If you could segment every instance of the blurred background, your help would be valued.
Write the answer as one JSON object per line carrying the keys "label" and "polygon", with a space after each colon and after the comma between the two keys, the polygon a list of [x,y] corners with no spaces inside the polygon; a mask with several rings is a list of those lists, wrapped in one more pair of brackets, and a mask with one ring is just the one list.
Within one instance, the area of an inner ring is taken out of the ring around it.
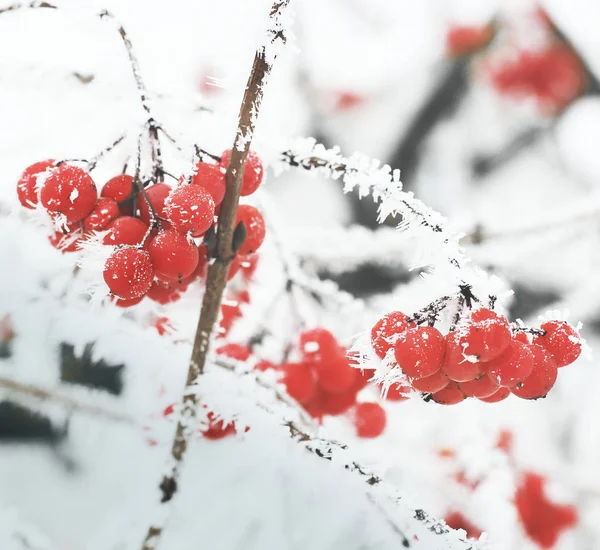
{"label": "blurred background", "polygon": [[[295,136],[310,136],[349,155],[357,150],[400,170],[404,187],[448,218],[475,263],[502,278],[515,293],[506,304],[510,318],[531,321],[549,308],[584,324],[583,335],[594,350],[600,329],[600,154],[600,36],[597,31],[600,4],[591,0],[420,0],[298,0],[289,45],[274,67],[254,145],[268,162]],[[92,387],[119,400],[121,409],[155,414],[180,384],[181,374],[165,373],[165,364],[186,363],[187,347],[166,347],[145,317],[138,328],[121,328],[118,314],[91,314],[57,298],[71,273],[72,263],[47,245],[46,236],[14,213],[14,184],[24,167],[41,158],[88,158],[141,118],[123,47],[113,28],[86,15],[107,7],[128,30],[160,118],[210,151],[229,147],[254,50],[262,37],[270,2],[264,0],[60,1],[68,12],[25,11],[0,16],[0,210],[2,217],[0,316],[0,362],[5,375],[16,374],[57,387],[64,383]],[[547,548],[589,550],[600,548],[600,443],[597,360],[590,353],[562,375],[552,394],[542,402],[465,403],[449,409],[413,401],[389,404],[387,437],[362,445],[365,459],[380,463],[411,501],[475,537],[484,530],[496,548],[524,549]],[[164,459],[141,435],[47,405],[43,410],[24,405],[5,388],[0,396],[0,528],[30,522],[60,550],[122,549],[141,532],[146,502],[156,498],[151,480]],[[187,488],[174,525],[171,550],[195,548],[200,537],[213,548],[310,549],[398,548],[397,540],[347,482],[285,450],[265,454],[264,441],[203,443],[192,451],[199,478]],[[269,179],[265,188],[285,225],[285,243],[310,273],[333,281],[376,312],[399,308],[419,283],[391,221],[378,226],[374,202],[341,193],[341,183],[290,173]],[[524,480],[545,479],[547,492],[531,506],[547,511],[530,534],[513,505]],[[194,327],[195,307],[169,312],[185,341]],[[363,320],[337,317],[337,334],[346,339],[371,326]],[[5,548],[42,550],[47,542],[21,546],[7,535]],[[324,426],[340,438],[351,433],[341,420]],[[99,167],[100,179],[109,177],[115,166]],[[54,301],[43,300],[39,287],[50,288]],[[148,346],[141,361],[138,346]]]}

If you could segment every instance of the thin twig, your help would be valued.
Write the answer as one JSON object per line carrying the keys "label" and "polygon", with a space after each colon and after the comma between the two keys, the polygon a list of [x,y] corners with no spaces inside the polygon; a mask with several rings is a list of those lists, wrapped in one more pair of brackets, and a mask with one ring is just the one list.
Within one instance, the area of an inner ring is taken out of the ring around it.
{"label": "thin twig", "polygon": [[[281,18],[283,10],[288,6],[290,0],[280,0],[274,3],[270,13],[271,27],[268,31],[269,43],[260,47],[256,53],[240,110],[238,126],[226,175],[226,193],[221,207],[217,240],[216,254],[213,263],[209,266],[205,291],[186,381],[181,410],[171,450],[172,462],[168,472],[163,478],[159,486],[161,493],[161,509],[171,501],[177,492],[181,468],[192,432],[192,425],[197,413],[198,400],[195,394],[189,391],[204,370],[209,350],[210,339],[218,319],[222,297],[226,285],[229,268],[236,252],[233,248],[233,237],[236,224],[237,210],[246,160],[254,132],[255,125],[262,101],[264,87],[272,66],[275,51],[271,52],[266,50],[285,42],[285,36]],[[164,529],[167,514],[161,512],[160,519],[149,527],[141,550],[156,550]]]}

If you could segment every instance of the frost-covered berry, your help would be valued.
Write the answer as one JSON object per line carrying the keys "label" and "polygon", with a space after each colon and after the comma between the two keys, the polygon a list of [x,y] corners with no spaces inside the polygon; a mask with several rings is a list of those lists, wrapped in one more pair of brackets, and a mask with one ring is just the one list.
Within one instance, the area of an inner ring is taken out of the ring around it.
{"label": "frost-covered berry", "polygon": [[112,294],[120,298],[128,300],[142,296],[150,289],[154,276],[154,270],[148,252],[135,248],[123,248],[115,251],[106,261],[103,273],[103,277]]}
{"label": "frost-covered berry", "polygon": [[83,220],[83,227],[87,230],[93,230],[100,231],[106,228],[109,223],[118,217],[120,213],[118,204],[113,198],[99,198],[90,214]]}
{"label": "frost-covered berry", "polygon": [[392,384],[385,395],[385,399],[389,401],[402,401],[407,400],[409,395],[411,392],[411,388],[408,386],[400,384]]}
{"label": "frost-covered berry", "polygon": [[479,377],[469,381],[463,382],[459,384],[461,390],[466,397],[475,397],[479,398],[488,397],[495,393],[499,389],[499,385],[488,376],[480,373]]}
{"label": "frost-covered berry", "polygon": [[100,196],[113,199],[117,202],[125,201],[127,198],[131,196],[133,189],[133,183],[134,179],[132,176],[125,174],[120,174],[108,180],[101,189]]}
{"label": "frost-covered berry", "polygon": [[506,318],[486,308],[482,308],[473,312],[466,327],[459,332],[464,333],[465,351],[467,355],[474,355],[481,361],[490,361],[502,353],[509,345],[511,341],[511,334],[508,322]]}
{"label": "frost-covered berry", "polygon": [[103,240],[103,244],[108,245],[137,245],[141,244],[148,230],[148,225],[139,219],[129,216],[123,216],[118,218],[109,224],[106,229],[107,233]]}
{"label": "frost-covered berry", "polygon": [[481,373],[480,364],[475,356],[467,354],[465,351],[466,344],[463,337],[458,330],[447,333],[445,337],[446,346],[444,359],[441,368],[450,379],[459,382],[463,382],[475,379]]}
{"label": "frost-covered berry", "polygon": [[450,381],[448,385],[444,388],[432,394],[432,399],[439,404],[450,405],[456,404],[462,402],[465,398],[465,396],[460,389],[459,385],[455,381]]}
{"label": "frost-covered berry", "polygon": [[79,229],[75,229],[68,233],[64,233],[61,231],[56,231],[49,237],[49,241],[52,246],[64,253],[75,252],[79,250],[86,235]]}
{"label": "frost-covered berry", "polygon": [[300,363],[289,363],[282,365],[283,377],[282,381],[286,388],[288,394],[301,404],[309,403],[314,394],[317,387],[312,370],[308,364]]}
{"label": "frost-covered berry", "polygon": [[154,279],[152,285],[147,294],[147,297],[156,302],[163,305],[177,301],[181,298],[181,291],[174,284]]}
{"label": "frost-covered berry", "polygon": [[41,204],[51,216],[63,218],[66,223],[74,223],[80,221],[90,213],[96,204],[97,196],[96,187],[90,175],[84,169],[64,163],[52,170],[41,186],[39,195]]}
{"label": "frost-covered berry", "polygon": [[578,358],[581,353],[581,340],[576,330],[570,324],[560,321],[549,321],[542,324],[540,328],[545,331],[545,335],[538,335],[533,338],[533,343],[542,347],[548,351],[554,359],[557,367],[563,367],[572,363]]}
{"label": "frost-covered berry", "polygon": [[224,420],[218,419],[214,413],[210,412],[207,414],[208,426],[204,429],[201,432],[204,438],[210,440],[218,440],[236,434],[236,426],[232,423],[226,424]]}
{"label": "frost-covered berry", "polygon": [[199,258],[198,247],[192,242],[188,241],[186,236],[173,229],[161,231],[150,243],[149,250],[151,259],[157,274],[168,280],[180,280],[193,273],[198,264]]}
{"label": "frost-covered berry", "polygon": [[435,393],[445,388],[450,382],[450,380],[444,372],[444,371],[440,369],[435,373],[429,376],[423,378],[411,380],[411,386],[416,390],[425,393]]}
{"label": "frost-covered berry", "polygon": [[53,168],[55,161],[51,159],[35,163],[26,168],[20,177],[17,183],[17,196],[22,206],[33,210],[38,203],[38,198],[37,179],[39,175]]}
{"label": "frost-covered berry", "polygon": [[386,425],[386,414],[384,409],[377,403],[359,403],[356,407],[354,413],[354,421],[357,435],[362,438],[375,438],[382,434]]}
{"label": "frost-covered berry", "polygon": [[494,403],[499,402],[505,400],[509,396],[511,392],[509,388],[505,387],[500,387],[497,391],[488,397],[484,397],[478,398],[480,401],[488,403]]}
{"label": "frost-covered berry", "polygon": [[116,306],[122,308],[128,308],[138,304],[143,300],[145,296],[143,295],[136,298],[128,299],[124,299],[113,296],[110,297],[112,303]]}
{"label": "frost-covered berry", "polygon": [[166,217],[175,229],[182,233],[192,232],[195,235],[202,235],[213,225],[215,204],[211,196],[206,190],[199,186],[195,185],[182,185],[172,190],[165,202],[164,212]]}
{"label": "frost-covered berry", "polygon": [[[381,359],[385,357],[389,349],[393,348],[397,336],[409,326],[407,315],[399,311],[394,311],[385,315],[372,327],[371,334],[371,345],[377,356]],[[415,326],[412,322],[410,325]]]}
{"label": "frost-covered berry", "polygon": [[202,187],[211,195],[216,206],[220,205],[224,198],[226,190],[225,168],[220,165],[217,165],[201,162],[196,165],[194,174],[192,178],[192,184]]}
{"label": "frost-covered berry", "polygon": [[237,212],[236,225],[242,223],[244,224],[246,231],[246,237],[238,251],[239,254],[244,255],[253,254],[261,245],[264,240],[266,232],[265,223],[263,216],[257,209],[249,205],[240,205]]}
{"label": "frost-covered berry", "polygon": [[557,367],[553,358],[550,353],[540,346],[533,344],[529,348],[533,355],[534,365],[532,372],[524,381],[511,389],[512,393],[523,399],[538,399],[546,396],[553,386],[557,378]]}
{"label": "frost-covered berry", "polygon": [[[241,196],[248,196],[255,192],[261,184],[263,177],[263,168],[261,160],[253,151],[249,151],[246,161],[244,174],[241,189]],[[231,153],[230,149],[223,152],[220,164],[222,167],[226,169],[229,163]]]}
{"label": "frost-covered berry", "polygon": [[531,374],[534,364],[534,360],[533,355],[530,349],[531,346],[516,340],[513,340],[508,348],[499,356],[493,360],[482,365],[487,375],[500,386],[507,387],[513,387],[522,382]]}
{"label": "frost-covered berry", "polygon": [[438,330],[433,327],[422,327],[412,327],[402,332],[396,341],[394,350],[396,360],[404,373],[411,378],[423,378],[432,375],[440,369],[444,356],[446,346],[444,338]]}
{"label": "frost-covered berry", "polygon": [[[164,183],[156,183],[146,189],[145,193],[157,216],[160,217],[165,217],[164,206],[165,208],[165,202],[171,191],[171,187]],[[140,217],[146,224],[150,224],[151,220],[151,214],[146,199],[141,192],[138,196],[138,202]]]}

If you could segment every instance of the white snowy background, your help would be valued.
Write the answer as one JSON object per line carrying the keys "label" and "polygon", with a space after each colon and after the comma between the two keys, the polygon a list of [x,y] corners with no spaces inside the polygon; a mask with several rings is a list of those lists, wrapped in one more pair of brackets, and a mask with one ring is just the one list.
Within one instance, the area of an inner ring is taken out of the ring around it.
{"label": "white snowy background", "polygon": [[[88,158],[129,128],[133,147],[136,125],[143,120],[123,46],[112,24],[89,16],[103,8],[111,9],[128,30],[160,120],[175,133],[216,153],[231,145],[241,96],[270,3],[266,0],[74,1],[57,2],[65,11],[33,10],[0,15],[0,318],[10,313],[15,334],[11,358],[0,360],[0,375],[61,392],[75,399],[92,402],[127,419],[116,422],[28,399],[2,389],[0,395],[36,408],[60,428],[68,423],[68,437],[54,445],[31,442],[0,443],[0,550],[127,550],[138,548],[158,498],[157,484],[169,449],[173,425],[160,417],[164,407],[178,400],[185,377],[200,301],[200,292],[189,292],[183,302],[161,307],[143,304],[132,315],[82,301],[70,278],[76,260],[49,247],[45,232],[15,207],[15,183],[24,167],[41,158]],[[568,310],[570,321],[584,323],[583,334],[594,351],[600,317],[600,239],[598,222],[600,209],[600,96],[579,100],[532,146],[485,179],[474,180],[468,166],[474,155],[497,150],[522,128],[544,123],[533,105],[501,99],[486,82],[475,77],[457,113],[437,127],[427,141],[422,162],[410,186],[419,198],[448,217],[455,231],[469,233],[478,225],[495,237],[466,249],[475,263],[498,274],[509,288],[526,289],[513,297],[552,296],[527,311],[531,323],[547,309]],[[546,400],[527,402],[512,398],[492,406],[472,400],[450,408],[420,401],[383,402],[389,422],[382,438],[358,440],[348,418],[329,418],[321,435],[348,443],[364,464],[376,467],[399,491],[407,510],[421,508],[439,519],[457,509],[484,531],[483,548],[535,550],[519,524],[512,499],[518,474],[529,469],[547,476],[552,499],[577,505],[580,524],[560,538],[557,549],[592,550],[600,546],[600,443],[597,359],[591,354],[560,372],[557,385]],[[450,23],[480,23],[499,13],[517,19],[533,6],[522,0],[297,0],[289,47],[282,52],[267,89],[254,147],[269,161],[295,136],[319,134],[349,155],[358,150],[385,162],[426,94],[449,62],[444,53],[444,33]],[[250,432],[220,441],[195,440],[187,457],[182,486],[161,549],[345,550],[401,548],[400,539],[364,493],[364,481],[308,453],[265,413],[255,411],[246,418]],[[289,171],[276,178],[271,171],[258,199],[268,205],[278,222],[280,245],[303,258],[307,267],[337,273],[368,261],[394,266],[405,256],[403,234],[384,227],[376,234],[352,224],[352,211],[339,183]],[[363,308],[328,311],[321,320],[346,344],[389,309],[416,310],[439,292],[421,280],[369,297]],[[57,346],[71,342],[79,355],[87,343],[95,342],[94,357],[115,365],[124,364],[124,392],[118,397],[60,384]],[[548,0],[543,4],[591,67],[600,74],[599,6],[591,0]],[[207,385],[206,399],[227,418],[249,409],[244,386],[224,374]],[[257,307],[266,306],[278,261],[259,267],[256,286]],[[116,153],[93,174],[101,182],[120,170],[125,156]],[[511,460],[495,446],[502,429],[514,434],[514,453]],[[446,538],[433,535],[419,539],[414,548],[451,549]],[[159,336],[151,322],[164,314],[177,329],[173,335]],[[352,93],[364,99],[351,109],[334,108],[340,93]],[[453,480],[458,471],[481,482],[473,492]],[[440,458],[440,449],[454,449],[456,459]],[[95,77],[83,85],[74,73]],[[212,108],[215,115],[196,109],[200,104]],[[363,400],[379,399],[370,388]],[[267,241],[265,256],[276,246]]]}

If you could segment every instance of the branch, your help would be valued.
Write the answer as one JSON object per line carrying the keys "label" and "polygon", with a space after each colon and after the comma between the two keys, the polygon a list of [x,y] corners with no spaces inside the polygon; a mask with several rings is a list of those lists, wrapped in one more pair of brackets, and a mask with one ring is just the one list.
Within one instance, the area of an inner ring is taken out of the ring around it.
{"label": "branch", "polygon": [[264,88],[279,46],[286,42],[282,18],[283,11],[289,5],[289,0],[279,0],[273,4],[270,14],[271,27],[267,30],[268,42],[257,50],[240,110],[238,126],[226,175],[226,191],[220,212],[217,239],[216,256],[213,263],[209,266],[205,291],[188,371],[180,415],[171,449],[172,463],[160,484],[161,495],[160,518],[149,527],[141,550],[153,550],[157,548],[164,529],[167,514],[162,512],[176,494],[182,465],[192,431],[191,427],[197,414],[198,398],[188,390],[196,384],[198,377],[203,374],[208,355],[211,336],[218,319],[222,297],[226,285],[229,268],[236,252],[233,248],[233,237],[236,224],[237,210],[246,160],[254,132],[255,125],[262,101]]}

